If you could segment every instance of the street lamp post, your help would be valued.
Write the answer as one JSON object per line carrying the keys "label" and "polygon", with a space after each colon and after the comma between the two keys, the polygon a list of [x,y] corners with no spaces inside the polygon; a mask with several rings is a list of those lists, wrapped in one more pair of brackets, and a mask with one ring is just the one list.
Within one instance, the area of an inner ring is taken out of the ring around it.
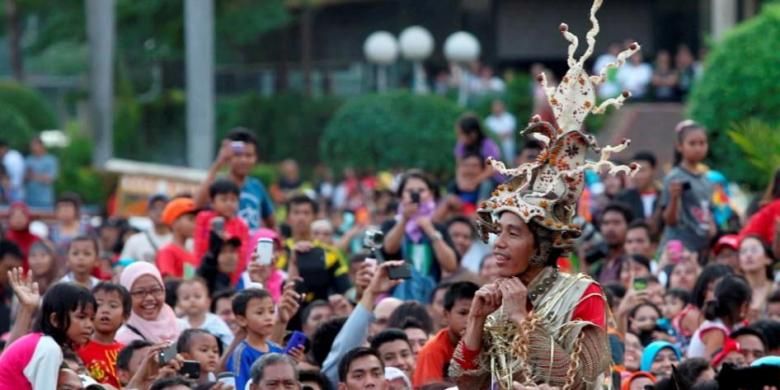
{"label": "street lamp post", "polygon": [[364,53],[369,62],[377,65],[377,90],[381,92],[385,91],[387,87],[387,81],[386,66],[393,64],[397,59],[399,50],[397,41],[393,35],[385,31],[377,31],[368,36],[363,47]]}
{"label": "street lamp post", "polygon": [[429,31],[420,26],[410,26],[401,32],[399,39],[399,44],[401,52],[404,58],[413,62],[414,72],[414,84],[413,88],[416,94],[423,94],[428,92],[425,73],[422,62],[432,54],[434,46],[434,41],[432,36]]}
{"label": "street lamp post", "polygon": [[472,62],[479,58],[480,52],[480,45],[477,39],[470,33],[463,31],[452,33],[445,41],[444,46],[444,54],[447,59],[455,64],[459,73],[459,87],[458,102],[460,106],[465,106],[468,100],[468,95],[467,64]]}

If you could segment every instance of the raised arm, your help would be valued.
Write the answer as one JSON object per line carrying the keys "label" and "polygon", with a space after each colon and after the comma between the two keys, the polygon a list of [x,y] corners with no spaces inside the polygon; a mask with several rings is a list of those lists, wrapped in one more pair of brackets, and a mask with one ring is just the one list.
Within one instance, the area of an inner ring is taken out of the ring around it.
{"label": "raised arm", "polygon": [[25,279],[21,266],[8,271],[8,279],[16,297],[20,303],[20,307],[13,325],[10,331],[8,340],[6,344],[6,348],[19,338],[24,335],[30,332],[33,319],[41,300],[41,296],[37,282],[32,282],[32,274],[30,271]]}
{"label": "raised arm", "polygon": [[209,186],[216,180],[217,176],[224,166],[229,162],[232,157],[233,153],[228,140],[223,140],[217,157],[209,169],[206,178],[198,189],[194,201],[198,207],[204,207],[208,205],[209,201]]}

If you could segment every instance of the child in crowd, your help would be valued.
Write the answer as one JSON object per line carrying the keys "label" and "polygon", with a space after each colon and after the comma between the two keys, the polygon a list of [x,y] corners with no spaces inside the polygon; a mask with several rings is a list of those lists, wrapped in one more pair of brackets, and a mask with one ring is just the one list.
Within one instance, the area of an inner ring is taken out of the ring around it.
{"label": "child in crowd", "polygon": [[[275,265],[280,257],[286,250],[278,233],[273,230],[265,228],[261,228],[250,237],[248,251],[251,255],[251,259],[236,286],[237,290],[242,290],[254,282],[262,283],[264,289],[270,293],[274,302],[279,302],[282,292],[282,286],[286,278],[286,273],[278,269]],[[269,265],[260,264],[255,254],[256,248],[260,239],[263,238],[271,239],[273,243],[273,252],[271,262]]]}
{"label": "child in crowd", "polygon": [[237,294],[233,300],[233,311],[240,327],[246,331],[246,338],[236,348],[228,359],[226,368],[235,374],[235,384],[237,389],[243,389],[250,378],[250,371],[253,363],[265,354],[270,352],[283,353],[283,348],[268,340],[272,333],[275,316],[274,304],[270,295],[267,291],[259,289],[246,289]]}
{"label": "child in crowd", "polygon": [[234,334],[240,330],[233,312],[232,301],[236,293],[234,290],[222,290],[224,291],[219,291],[213,294],[210,307],[210,312],[215,314],[221,318],[228,326],[232,332]]}
{"label": "child in crowd", "polygon": [[196,218],[194,236],[194,254],[197,259],[201,259],[208,251],[210,232],[213,231],[222,237],[234,237],[240,240],[241,245],[239,251],[238,265],[231,275],[231,283],[237,282],[241,272],[245,269],[248,257],[249,230],[247,224],[237,215],[239,202],[240,188],[233,181],[226,179],[217,179],[209,188],[209,195],[211,210],[206,210],[199,212]]}
{"label": "child in crowd", "polygon": [[32,275],[32,279],[39,284],[39,291],[45,292],[59,277],[58,267],[56,261],[54,249],[46,241],[37,241],[31,246],[28,259],[29,269]]}
{"label": "child in crowd", "polygon": [[741,277],[729,275],[725,277],[716,284],[714,294],[714,300],[707,301],[704,307],[705,322],[701,324],[694,334],[687,352],[688,358],[702,357],[710,360],[724,345],[725,340],[735,327],[740,325],[748,316],[752,296],[752,292],[749,286]]}
{"label": "child in crowd", "polygon": [[444,297],[444,316],[448,325],[434,336],[418,353],[417,364],[413,377],[413,383],[415,388],[426,384],[443,381],[447,376],[445,367],[452,358],[456,347],[466,328],[468,316],[473,298],[479,288],[476,284],[469,282],[456,282],[449,287]]}
{"label": "child in crowd", "polygon": [[[5,349],[0,357],[0,375],[4,389],[24,390],[31,389],[57,389],[58,374],[63,361],[63,348],[68,349],[87,344],[93,331],[93,321],[96,305],[93,295],[84,287],[71,283],[58,283],[50,288],[44,295],[37,324],[34,331],[16,340]],[[19,296],[19,285],[15,283],[15,291]],[[27,289],[28,294],[33,290]]]}
{"label": "child in crowd", "polygon": [[215,381],[215,376],[219,367],[220,357],[222,351],[218,338],[214,335],[203,329],[188,329],[181,334],[177,342],[177,352],[186,360],[198,361],[201,370],[198,383],[203,384]]}
{"label": "child in crowd", "polygon": [[98,243],[96,239],[88,236],[78,236],[69,241],[67,252],[67,260],[66,264],[69,271],[64,277],[60,279],[60,282],[72,282],[90,289],[94,288],[100,281],[91,275],[98,261]]}
{"label": "child in crowd", "polygon": [[116,361],[116,369],[117,375],[122,387],[127,386],[133,376],[138,370],[144,358],[148,354],[149,350],[153,347],[153,343],[143,340],[133,340],[118,353]]}
{"label": "child in crowd", "polygon": [[665,293],[664,298],[664,304],[661,306],[663,317],[671,321],[673,327],[678,333],[682,333],[681,321],[687,312],[685,311],[691,309],[692,298],[690,292],[684,289],[672,288]]}
{"label": "child in crowd", "polygon": [[101,383],[106,383],[116,387],[120,386],[119,379],[116,372],[116,362],[117,356],[123,345],[115,340],[116,332],[130,315],[132,302],[128,291],[120,285],[106,282],[101,282],[92,290],[97,306],[94,322],[95,331],[89,342],[77,351],[91,377]]}
{"label": "child in crowd", "polygon": [[186,241],[192,237],[194,226],[194,216],[197,210],[194,202],[188,198],[177,198],[169,202],[163,211],[162,222],[171,227],[173,238],[171,242],[160,249],[157,254],[156,264],[163,278],[190,278],[194,275],[200,260],[186,249]]}
{"label": "child in crowd", "polygon": [[184,314],[184,319],[191,329],[202,329],[217,337],[224,348],[231,344],[233,340],[233,334],[227,324],[218,316],[208,311],[210,306],[210,299],[206,283],[203,279],[197,278],[182,281],[177,290],[178,306]]}
{"label": "child in crowd", "polygon": [[654,340],[656,336],[656,327],[658,319],[661,318],[661,310],[655,305],[648,302],[643,302],[632,309],[628,315],[628,330],[639,337],[641,343],[645,346]]}
{"label": "child in crowd", "polygon": [[677,141],[675,157],[675,166],[665,177],[660,203],[663,214],[665,225],[659,248],[666,248],[666,243],[670,240],[680,240],[686,248],[690,248],[697,253],[702,253],[707,250],[710,238],[714,237],[717,231],[711,210],[711,201],[713,190],[712,183],[707,179],[700,165],[707,156],[708,148],[708,139],[704,128],[692,121],[688,120],[680,123],[675,129],[677,136]]}

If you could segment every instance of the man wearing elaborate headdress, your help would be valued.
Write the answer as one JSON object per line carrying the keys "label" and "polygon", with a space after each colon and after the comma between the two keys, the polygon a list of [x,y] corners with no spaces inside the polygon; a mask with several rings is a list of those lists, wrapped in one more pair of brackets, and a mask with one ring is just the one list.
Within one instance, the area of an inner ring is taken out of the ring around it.
{"label": "man wearing elaborate headdress", "polygon": [[[580,227],[573,223],[577,203],[584,185],[584,171],[609,169],[610,174],[632,174],[638,166],[616,166],[609,162],[611,153],[620,152],[629,145],[627,140],[616,146],[598,147],[593,136],[582,131],[586,115],[602,113],[610,105],[619,107],[628,96],[627,92],[596,107],[594,89],[604,81],[609,68],[618,67],[640,48],[636,43],[618,55],[616,62],[604,68],[599,75],[589,76],[584,69],[584,63],[593,51],[599,28],[595,15],[603,0],[595,0],[589,15],[593,26],[586,36],[588,48],[579,61],[574,58],[579,39],[563,23],[559,29],[569,42],[568,71],[557,88],[549,87],[543,74],[539,77],[557,122],[552,125],[535,116],[524,133],[530,134],[545,146],[537,161],[510,170],[498,161],[489,161],[499,172],[510,179],[499,187],[478,209],[480,231],[485,241],[490,233],[495,235],[494,252],[502,278],[481,288],[473,300],[467,328],[450,365],[450,374],[462,389],[512,389],[516,383],[533,388],[543,385],[572,389],[591,389],[609,387],[610,352],[607,337],[607,303],[600,286],[586,275],[571,275],[559,272],[556,265],[558,257],[571,248],[572,241],[581,234]],[[589,148],[601,154],[598,162],[585,161],[585,155]]]}

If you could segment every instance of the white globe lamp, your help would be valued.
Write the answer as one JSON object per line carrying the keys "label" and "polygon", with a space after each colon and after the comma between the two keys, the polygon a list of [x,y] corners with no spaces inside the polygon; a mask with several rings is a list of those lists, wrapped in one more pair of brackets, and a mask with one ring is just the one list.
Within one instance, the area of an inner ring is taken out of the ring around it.
{"label": "white globe lamp", "polygon": [[387,85],[386,66],[393,64],[397,59],[399,52],[398,42],[394,36],[388,32],[384,31],[378,31],[369,35],[365,41],[363,47],[364,53],[369,62],[377,65],[377,90],[384,91]]}
{"label": "white globe lamp", "polygon": [[473,34],[463,31],[459,31],[452,34],[445,40],[444,47],[444,52],[445,56],[449,61],[454,63],[458,72],[459,86],[459,93],[458,101],[461,106],[465,106],[468,100],[468,88],[467,71],[465,65],[478,59],[480,54],[481,48],[479,42]]}
{"label": "white globe lamp", "polygon": [[413,62],[414,84],[413,88],[416,93],[423,94],[428,92],[425,71],[423,67],[422,62],[432,54],[434,47],[434,39],[428,30],[420,26],[410,26],[403,30],[399,37],[399,42],[401,53],[404,58]]}

